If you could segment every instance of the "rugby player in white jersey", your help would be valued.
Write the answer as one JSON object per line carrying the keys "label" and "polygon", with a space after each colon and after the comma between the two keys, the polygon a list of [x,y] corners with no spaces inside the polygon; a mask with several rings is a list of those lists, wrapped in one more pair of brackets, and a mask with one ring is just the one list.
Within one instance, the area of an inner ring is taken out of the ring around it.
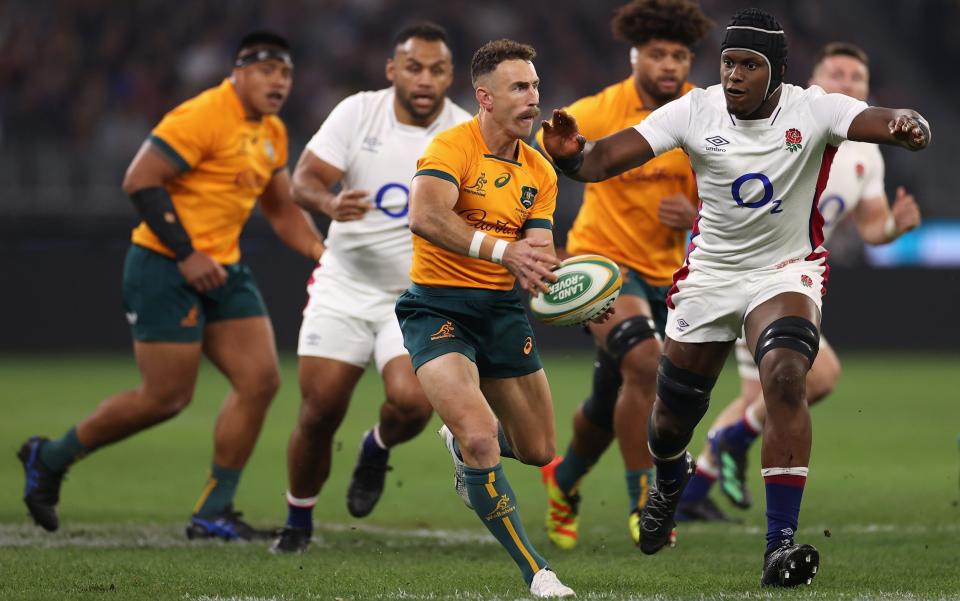
{"label": "rugby player in white jersey", "polygon": [[[339,103],[304,150],[293,175],[294,198],[303,208],[329,216],[332,220],[326,240],[326,249],[308,284],[309,300],[304,310],[298,346],[301,410],[288,444],[288,520],[272,549],[276,552],[301,552],[308,546],[312,532],[312,510],[330,471],[333,437],[346,412],[354,388],[372,358],[381,375],[386,398],[380,409],[380,420],[363,437],[347,496],[348,509],[356,518],[369,514],[383,492],[390,448],[419,434],[433,413],[414,373],[393,308],[397,297],[408,286],[413,244],[408,226],[408,194],[418,158],[435,135],[472,117],[445,96],[453,77],[453,67],[444,29],[430,23],[420,23],[401,30],[394,39],[393,54],[386,62],[386,75],[393,85],[383,90],[357,93]],[[342,189],[336,195],[329,190],[339,183]]]}
{"label": "rugby player in white jersey", "polygon": [[578,132],[575,120],[559,109],[544,126],[544,147],[562,171],[580,181],[601,181],[638,166],[670,149],[681,147],[688,154],[697,177],[701,206],[684,266],[677,271],[668,300],[667,337],[658,373],[657,396],[649,422],[649,444],[657,469],[657,479],[641,514],[641,551],[652,555],[668,544],[677,506],[693,464],[686,448],[709,403],[710,392],[737,337],[745,330],[748,346],[755,355],[768,414],[762,445],[762,472],[766,483],[767,541],[760,584],[789,587],[810,582],[819,567],[820,556],[815,547],[794,542],[811,448],[811,424],[805,397],[805,376],[817,355],[822,294],[827,272],[821,217],[816,206],[837,147],[845,139],[923,149],[930,143],[930,126],[916,111],[873,107],[842,94],[825,94],[818,85],[805,89],[783,83],[787,50],[786,36],[776,19],[757,8],[738,11],[727,28],[721,47],[720,85],[695,90],[661,107],[636,126],[588,143]]}
{"label": "rugby player in white jersey", "polygon": [[[713,422],[706,446],[696,461],[696,471],[684,491],[677,513],[678,520],[716,519],[722,515],[707,495],[713,483],[719,479],[721,491],[738,507],[747,508],[752,502],[745,480],[748,449],[762,431],[766,416],[766,407],[763,400],[759,373],[752,355],[741,337],[735,347],[741,382],[741,393]],[[884,188],[884,162],[877,145],[847,140],[839,147],[830,170],[829,180],[819,200],[819,208],[824,220],[824,240],[828,241],[837,225],[845,218],[851,218],[864,242],[874,245],[889,243],[920,224],[920,211],[913,197],[899,186],[892,206],[888,201]],[[821,49],[816,58],[810,84],[819,86],[829,93],[841,93],[863,101],[869,95],[869,59],[862,49],[850,43],[832,42]],[[807,404],[812,405],[826,397],[835,387],[840,375],[840,364],[831,346],[821,337],[819,352],[806,378]]]}

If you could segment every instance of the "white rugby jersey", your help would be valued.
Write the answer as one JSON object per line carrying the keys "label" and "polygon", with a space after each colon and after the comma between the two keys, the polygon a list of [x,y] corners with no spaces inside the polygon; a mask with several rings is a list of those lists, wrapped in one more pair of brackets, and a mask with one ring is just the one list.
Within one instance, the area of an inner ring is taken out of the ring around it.
{"label": "white rugby jersey", "polygon": [[365,282],[386,291],[401,291],[410,285],[409,274],[412,257],[412,240],[408,225],[409,186],[416,170],[416,162],[436,134],[473,117],[447,98],[437,119],[427,128],[398,123],[394,109],[394,91],[392,87],[383,90],[357,93],[346,98],[337,105],[305,148],[319,158],[345,173],[341,184],[348,189],[364,189],[370,192],[369,202],[375,206],[361,220],[331,223],[326,240],[327,249],[322,259],[323,270]]}
{"label": "white rugby jersey", "polygon": [[854,210],[861,199],[884,196],[884,180],[885,166],[883,158],[877,145],[869,143],[847,141],[842,143],[834,158],[830,171],[829,180],[819,200],[819,209],[824,221],[823,230],[825,240],[828,240],[839,222]]}
{"label": "white rugby jersey", "polygon": [[851,122],[868,105],[845,95],[827,94],[816,85],[806,89],[783,83],[779,104],[768,119],[740,120],[728,113],[721,85],[694,90],[656,110],[635,127],[650,144],[657,155],[680,146],[689,156],[696,175],[701,207],[693,233],[687,261],[690,266],[728,271],[771,267],[799,260],[816,260],[824,257],[822,223],[816,201],[823,190],[837,146],[845,140]]}

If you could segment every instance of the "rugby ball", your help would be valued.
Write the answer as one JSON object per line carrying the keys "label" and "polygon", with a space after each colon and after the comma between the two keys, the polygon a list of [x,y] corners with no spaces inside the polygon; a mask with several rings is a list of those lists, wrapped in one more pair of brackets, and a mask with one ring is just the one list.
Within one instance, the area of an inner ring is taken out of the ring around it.
{"label": "rugby ball", "polygon": [[605,257],[598,255],[579,255],[567,259],[553,271],[558,276],[558,280],[550,286],[549,292],[539,294],[531,298],[530,307],[532,314],[541,321],[549,325],[566,326],[580,325],[600,315],[610,307],[619,295],[622,284],[622,278],[620,270],[616,263]]}

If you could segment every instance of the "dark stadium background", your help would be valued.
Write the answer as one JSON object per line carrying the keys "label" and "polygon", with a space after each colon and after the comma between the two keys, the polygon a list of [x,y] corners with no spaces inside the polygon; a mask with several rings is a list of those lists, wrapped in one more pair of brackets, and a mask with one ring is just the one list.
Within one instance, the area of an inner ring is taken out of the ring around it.
{"label": "dark stadium background", "polygon": [[[120,302],[120,268],[136,213],[119,188],[123,172],[140,143],[164,112],[227,75],[233,45],[249,29],[270,28],[290,37],[297,65],[293,95],[281,114],[291,133],[291,163],[337,101],[358,90],[384,88],[383,66],[393,30],[406,21],[427,17],[448,28],[457,69],[452,97],[470,111],[475,108],[468,80],[469,57],[475,48],[491,38],[510,37],[535,45],[539,54],[535,62],[542,81],[542,109],[548,111],[628,76],[627,46],[612,39],[607,21],[621,1],[529,0],[522,2],[438,2],[434,0],[273,0],[269,3],[76,0],[0,1],[0,316],[0,351],[128,349],[129,337]],[[814,52],[825,42],[844,39],[862,45],[871,56],[872,104],[919,109],[934,126],[934,145],[922,154],[886,149],[888,194],[901,184],[916,194],[926,221],[960,229],[960,211],[955,192],[957,167],[954,135],[960,131],[960,113],[955,108],[960,86],[955,67],[960,61],[960,3],[955,0],[896,0],[813,2],[756,1],[780,19],[791,40],[787,82],[805,84]],[[826,301],[825,332],[839,349],[958,349],[955,310],[960,291],[958,266],[904,266],[880,269],[870,266],[854,233],[847,232],[834,241],[829,293]],[[310,265],[280,245],[261,218],[254,216],[245,233],[242,247],[260,282],[271,311],[281,350],[293,349]],[[701,0],[717,27],[698,49],[691,81],[704,86],[717,82],[718,45],[723,26],[734,11],[752,3],[745,1]],[[567,180],[558,203],[557,231],[561,241],[578,205],[578,189]],[[575,332],[541,328],[541,346],[584,346],[585,340]]]}

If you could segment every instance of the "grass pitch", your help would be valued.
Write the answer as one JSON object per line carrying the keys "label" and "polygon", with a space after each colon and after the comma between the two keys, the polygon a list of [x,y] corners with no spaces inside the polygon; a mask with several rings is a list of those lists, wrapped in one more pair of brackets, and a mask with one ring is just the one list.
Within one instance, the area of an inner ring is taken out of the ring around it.
{"label": "grass pitch", "polygon": [[[14,453],[25,437],[36,433],[57,436],[92,409],[100,398],[138,382],[132,357],[122,356],[3,357],[0,361],[1,454],[0,459],[0,599],[177,599],[181,600],[356,599],[518,599],[527,597],[519,571],[452,491],[452,469],[443,447],[430,431],[394,452],[385,496],[370,518],[355,521],[345,510],[345,491],[361,432],[374,422],[382,391],[376,377],[364,377],[338,438],[333,473],[319,500],[314,546],[302,557],[273,557],[262,543],[187,542],[182,530],[204,482],[211,452],[212,424],[227,384],[209,365],[203,368],[193,405],[175,419],[74,465],[62,490],[60,532],[50,535],[29,524],[21,499],[23,475]],[[840,388],[814,412],[814,451],[798,539],[817,545],[824,559],[814,586],[785,592],[758,588],[764,528],[761,478],[752,469],[755,508],[741,513],[717,498],[722,507],[743,520],[741,524],[681,526],[679,546],[648,558],[631,545],[626,532],[627,506],[621,462],[613,448],[583,484],[581,546],[569,553],[551,548],[542,529],[545,498],[536,469],[504,462],[531,540],[580,599],[960,599],[960,509],[958,505],[959,357],[846,356]],[[285,446],[298,407],[295,358],[282,364],[284,383],[240,486],[236,505],[258,526],[280,526],[285,516]],[[590,363],[588,355],[544,357],[557,407],[560,452],[569,440],[570,416],[588,390]],[[729,369],[716,387],[714,406],[697,435],[699,440],[717,409],[736,393],[735,370]],[[755,447],[752,466],[759,465],[759,447]]]}

